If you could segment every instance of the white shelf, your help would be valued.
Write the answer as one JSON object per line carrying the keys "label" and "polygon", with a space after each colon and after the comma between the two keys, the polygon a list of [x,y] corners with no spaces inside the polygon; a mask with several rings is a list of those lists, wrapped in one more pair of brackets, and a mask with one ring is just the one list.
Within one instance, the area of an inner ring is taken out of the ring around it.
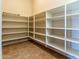
{"label": "white shelf", "polygon": [[[76,43],[78,46],[79,44],[79,40],[78,42],[79,36],[78,38],[79,34],[79,25],[78,27],[79,23],[78,25],[79,20],[78,22],[79,16],[79,9],[78,4],[79,6],[79,0],[77,4],[75,3],[73,6],[74,1],[71,5],[71,3],[68,5],[55,8],[51,10],[48,10],[46,14],[46,41],[47,45],[52,46],[50,47],[56,48],[56,49],[64,52],[68,54],[69,55],[76,57],[79,59],[79,51],[75,50],[74,52],[71,48],[71,46],[69,50],[71,51],[66,51],[68,47],[67,46],[67,42]],[[69,9],[64,10],[66,9],[65,8],[65,7]],[[63,48],[63,44],[65,44],[64,46]],[[66,15],[65,12],[66,11]]]}
{"label": "white shelf", "polygon": [[25,21],[20,21],[12,20],[3,20],[3,22],[14,22],[25,23],[29,23]]}
{"label": "white shelf", "polygon": [[[59,15],[61,16],[57,16],[46,18],[52,20],[53,19],[62,18],[66,15]],[[64,20],[64,19],[63,18],[63,20]]]}
{"label": "white shelf", "polygon": [[23,38],[27,38],[29,36],[24,36],[26,37],[21,37],[9,39],[4,39],[1,41],[5,42],[14,40],[18,40]]}
{"label": "white shelf", "polygon": [[40,20],[35,20],[35,22],[45,21],[43,20],[45,19],[38,19]]}
{"label": "white shelf", "polygon": [[68,51],[69,52],[64,52],[72,56],[74,56],[79,59],[79,56],[78,56],[73,53]]}
{"label": "white shelf", "polygon": [[[74,57],[79,58],[79,56],[78,56],[74,54],[75,52],[74,53],[67,51],[67,52],[63,50],[62,45],[60,49],[58,46],[51,44],[47,44],[47,45],[52,47],[63,52],[68,54],[72,56],[76,56]],[[71,49],[71,51],[72,51],[72,50]]]}
{"label": "white shelf", "polygon": [[37,28],[47,28],[45,27],[34,27]]}
{"label": "white shelf", "polygon": [[62,46],[58,46],[51,44],[48,43],[47,45],[52,47],[58,50],[65,52]]}
{"label": "white shelf", "polygon": [[44,44],[47,44],[45,42],[38,39],[37,39],[30,37],[32,39],[36,41],[40,42]]}
{"label": "white shelf", "polygon": [[5,28],[29,28],[27,27],[2,27]]}
{"label": "white shelf", "polygon": [[66,30],[79,30],[78,28],[66,28]]}
{"label": "white shelf", "polygon": [[[77,53],[71,49],[69,49],[69,51],[68,49],[66,53],[72,56],[74,56],[79,59],[79,53],[77,51]],[[72,51],[73,51],[73,52],[72,53]],[[75,53],[77,54],[74,54]]]}
{"label": "white shelf", "polygon": [[45,42],[38,39],[32,39],[34,40],[44,44],[47,44]]}
{"label": "white shelf", "polygon": [[18,14],[9,13],[7,12],[3,12],[3,22],[2,20],[3,24],[3,28],[2,26],[3,31],[2,36],[3,34],[3,40],[2,41],[4,42],[14,40],[25,38],[28,36],[28,29],[27,31],[28,27],[28,17],[22,16]]}
{"label": "white shelf", "polygon": [[[65,40],[65,38],[56,36],[54,35],[47,35],[48,37],[57,38],[55,39]],[[77,41],[75,41],[70,39],[66,39],[66,41],[67,41],[79,44],[79,42]]]}
{"label": "white shelf", "polygon": [[59,37],[54,35],[48,35],[46,36],[50,37],[58,39],[63,40],[65,39],[63,37]]}
{"label": "white shelf", "polygon": [[71,39],[66,39],[66,41],[75,43],[79,44],[79,42]]}
{"label": "white shelf", "polygon": [[48,44],[55,47],[60,49],[64,51],[65,47],[64,42],[64,40],[58,40],[58,38],[51,37],[47,37],[48,41],[47,44]]}
{"label": "white shelf", "polygon": [[[64,30],[65,28],[61,28],[55,27],[47,27],[47,29],[59,29]],[[79,30],[79,28],[67,28],[65,29],[68,30]]]}
{"label": "white shelf", "polygon": [[26,33],[28,31],[24,31],[20,32],[15,32],[7,33],[3,33],[3,35],[7,35],[14,34],[22,33]]}
{"label": "white shelf", "polygon": [[26,18],[27,20],[28,17],[20,15],[21,14],[16,14],[7,12],[3,12],[3,16],[4,16],[8,17],[6,16],[15,17]]}
{"label": "white shelf", "polygon": [[79,15],[79,13],[75,13],[71,14],[67,14],[67,16],[74,16]]}
{"label": "white shelf", "polygon": [[46,34],[39,33],[35,32],[35,34],[46,36]]}
{"label": "white shelf", "polygon": [[62,28],[54,27],[47,27],[47,29],[63,29],[64,30],[66,28]]}
{"label": "white shelf", "polygon": [[[48,17],[46,18],[50,20],[56,19],[55,20],[57,19],[57,21],[59,17],[59,20],[63,18],[65,17],[66,16],[65,15],[60,15],[60,16]],[[74,16],[79,15],[79,13],[76,13],[72,14],[68,14],[66,15],[68,18],[70,16]],[[63,19],[63,20],[64,20],[65,19]]]}

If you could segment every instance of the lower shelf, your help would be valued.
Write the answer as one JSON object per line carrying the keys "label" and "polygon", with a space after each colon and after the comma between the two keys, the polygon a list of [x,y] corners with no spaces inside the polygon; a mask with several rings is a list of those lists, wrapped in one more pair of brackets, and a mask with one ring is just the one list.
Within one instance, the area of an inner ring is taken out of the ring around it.
{"label": "lower shelf", "polygon": [[5,46],[15,44],[23,42],[28,41],[28,37],[24,38],[20,38],[19,40],[12,40],[10,41],[2,42],[2,46]]}
{"label": "lower shelf", "polygon": [[29,37],[27,36],[23,37],[22,37],[10,39],[2,40],[2,42],[13,41],[13,40],[17,40]]}
{"label": "lower shelf", "polygon": [[65,47],[64,40],[59,40],[55,38],[49,37],[47,37],[48,46],[49,45],[53,47],[58,49],[59,50],[64,51],[65,49],[64,50]]}
{"label": "lower shelf", "polygon": [[[64,40],[59,40],[55,38],[49,37],[47,36],[47,39],[46,40],[47,40],[47,42],[44,42],[44,41],[38,39],[41,38],[40,36],[39,38],[32,38],[32,37],[30,37],[32,39],[38,42],[37,42],[45,44],[46,47],[49,47],[50,46],[51,48],[55,48],[55,50],[61,51],[59,53],[63,54],[64,55],[70,58],[73,56],[74,59],[76,59],[76,58],[79,59],[79,50],[74,49],[74,47],[72,48],[72,46],[71,45],[72,43],[68,41],[66,45],[67,46],[65,51],[65,41]],[[75,44],[75,47],[76,47],[76,44]],[[77,46],[77,47],[79,47],[79,46]],[[78,44],[77,44],[78,45]],[[78,48],[79,49],[79,48]]]}
{"label": "lower shelf", "polygon": [[71,42],[68,42],[67,40],[67,49],[66,49],[68,53],[72,55],[73,56],[79,57],[79,44]]}
{"label": "lower shelf", "polygon": [[37,39],[33,39],[41,43],[45,44],[45,42]]}
{"label": "lower shelf", "polygon": [[62,46],[55,45],[51,44],[48,43],[47,45],[59,50],[65,52],[65,51]]}
{"label": "lower shelf", "polygon": [[34,38],[30,37],[28,37],[35,41],[45,44],[47,44],[45,42]]}

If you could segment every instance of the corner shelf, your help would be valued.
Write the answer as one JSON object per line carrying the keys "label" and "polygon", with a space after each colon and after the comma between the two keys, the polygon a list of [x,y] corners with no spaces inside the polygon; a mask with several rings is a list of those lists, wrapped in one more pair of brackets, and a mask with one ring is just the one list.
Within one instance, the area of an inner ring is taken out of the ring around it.
{"label": "corner shelf", "polygon": [[33,16],[30,16],[29,19],[29,36],[32,38],[34,38],[34,22],[33,24],[34,21]]}
{"label": "corner shelf", "polygon": [[34,20],[35,25],[34,27],[35,33],[34,31],[35,36],[34,34],[36,40],[42,43],[45,43],[46,33],[45,34],[46,26],[46,14],[47,13],[43,12],[39,14],[36,14],[35,17],[35,22]]}

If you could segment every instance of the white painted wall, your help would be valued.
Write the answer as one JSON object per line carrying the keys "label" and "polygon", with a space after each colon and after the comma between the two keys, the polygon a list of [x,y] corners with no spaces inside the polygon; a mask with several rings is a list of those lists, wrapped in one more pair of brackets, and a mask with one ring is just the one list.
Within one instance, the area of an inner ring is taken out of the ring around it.
{"label": "white painted wall", "polygon": [[69,3],[77,0],[33,0],[33,14],[36,14],[50,9],[55,8],[59,6],[64,5],[66,2]]}
{"label": "white painted wall", "polygon": [[36,14],[50,9],[54,8],[58,6],[63,5],[65,0],[33,0],[33,14]]}
{"label": "white painted wall", "polygon": [[4,12],[8,12],[17,14],[21,14],[23,16],[28,16],[32,15],[32,0],[3,0],[3,10]]}
{"label": "white painted wall", "polygon": [[[20,14],[24,16],[31,16],[32,15],[32,12],[33,12],[33,14],[36,14],[60,6],[60,5],[63,5],[65,3],[65,0],[3,0],[3,10],[4,12],[16,13],[16,14]],[[68,2],[76,1],[76,0],[66,0]],[[33,10],[33,11],[32,11]]]}

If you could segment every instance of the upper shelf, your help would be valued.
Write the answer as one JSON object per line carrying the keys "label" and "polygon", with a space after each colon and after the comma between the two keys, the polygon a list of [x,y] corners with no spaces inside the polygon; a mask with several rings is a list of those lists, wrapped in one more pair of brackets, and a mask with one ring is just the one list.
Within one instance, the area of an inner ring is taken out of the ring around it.
{"label": "upper shelf", "polygon": [[5,16],[16,17],[24,18],[28,19],[29,18],[25,16],[21,16],[20,14],[9,13],[7,12],[3,12],[3,16]]}
{"label": "upper shelf", "polygon": [[[68,4],[67,3],[65,7],[65,5],[63,6],[57,7],[53,9],[47,11],[46,14],[46,18],[49,19],[56,19],[59,18],[57,19],[65,17],[66,16],[66,17],[77,16],[78,15],[79,17],[79,8],[78,4],[79,6],[79,1],[78,1]],[[66,10],[66,14],[65,13]],[[66,9],[65,8],[66,6]]]}
{"label": "upper shelf", "polygon": [[[58,20],[63,19],[64,20],[65,15],[60,15],[58,16],[53,16],[55,17],[51,16],[52,17],[47,16],[46,19],[51,20],[55,20],[53,19]],[[66,17],[76,16],[79,15],[79,12],[76,13],[71,14],[67,14]]]}
{"label": "upper shelf", "polygon": [[[59,29],[64,30],[65,28],[57,27],[47,27],[47,29]],[[65,29],[68,30],[79,30],[79,28],[67,28]]]}

